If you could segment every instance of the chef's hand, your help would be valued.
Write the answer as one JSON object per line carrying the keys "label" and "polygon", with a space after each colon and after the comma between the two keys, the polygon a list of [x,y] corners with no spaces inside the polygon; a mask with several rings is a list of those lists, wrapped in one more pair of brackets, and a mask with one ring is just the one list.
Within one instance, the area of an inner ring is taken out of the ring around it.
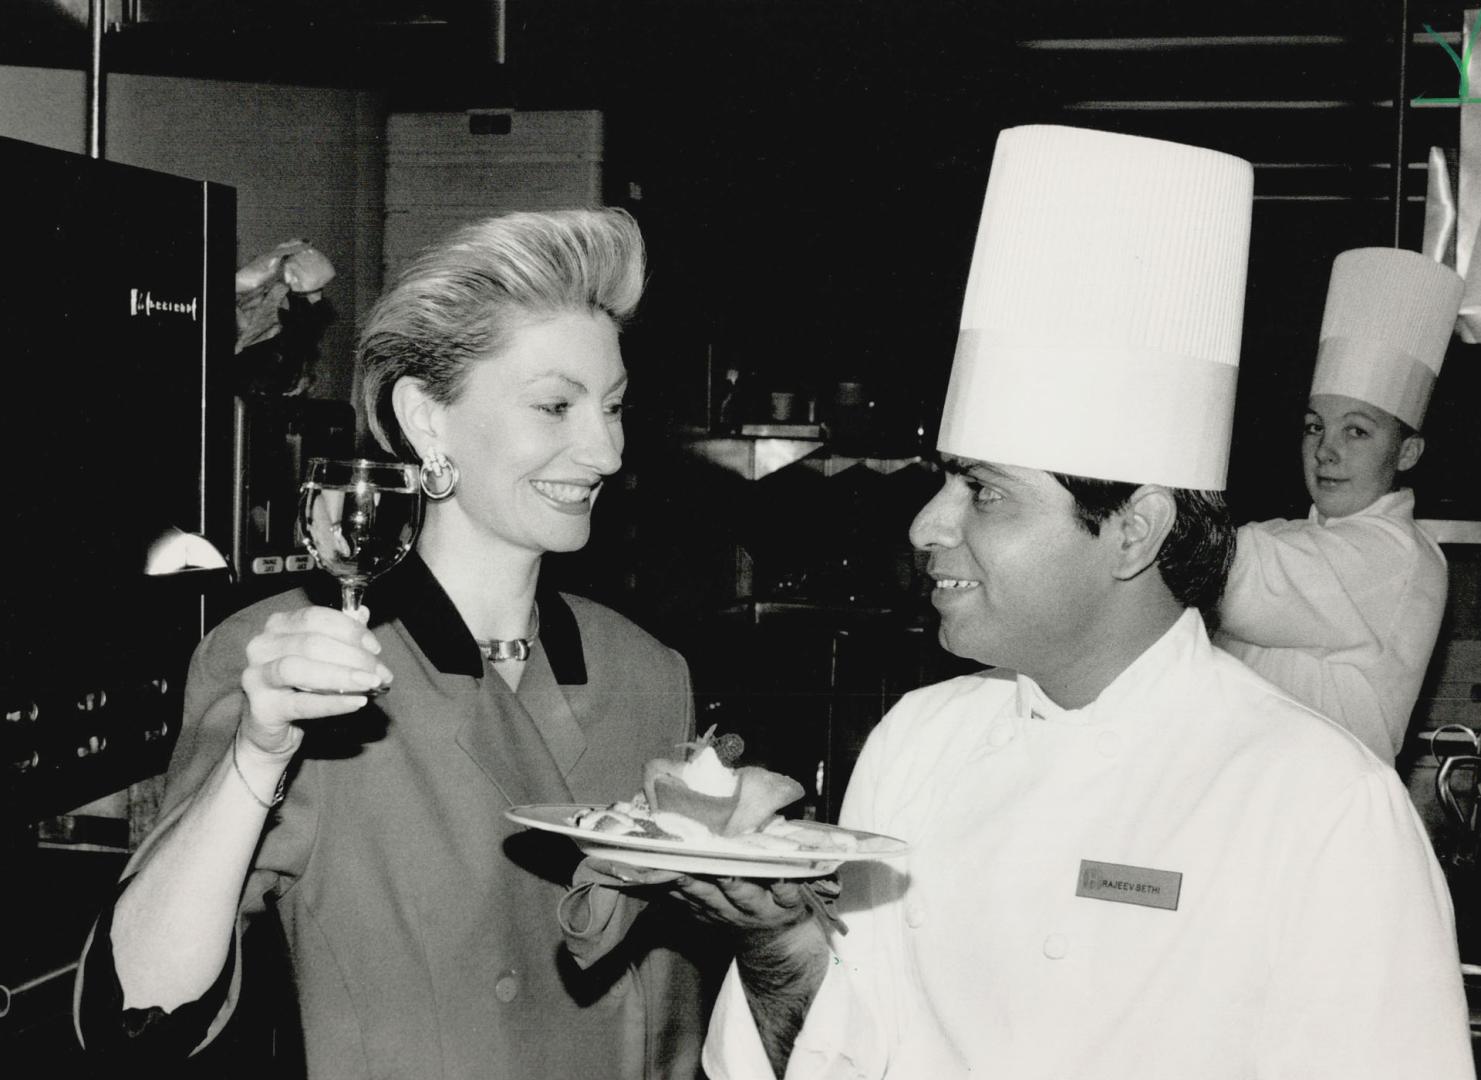
{"label": "chef's hand", "polygon": [[799,882],[788,880],[756,880],[744,878],[683,876],[675,880],[670,887],[670,895],[686,905],[703,922],[746,932],[782,932],[806,920],[813,914]]}
{"label": "chef's hand", "polygon": [[367,704],[366,691],[389,684],[393,673],[376,657],[382,648],[367,627],[369,612],[363,607],[353,616],[332,608],[313,606],[269,616],[263,630],[246,645],[247,666],[240,680],[248,700],[240,721],[240,738],[265,755],[292,756],[304,736],[298,722],[353,712]]}
{"label": "chef's hand", "polygon": [[775,1075],[784,1076],[794,1039],[829,966],[830,949],[822,918],[814,918],[806,882],[684,877],[674,882],[673,895],[694,909],[702,920],[733,928],[736,969]]}

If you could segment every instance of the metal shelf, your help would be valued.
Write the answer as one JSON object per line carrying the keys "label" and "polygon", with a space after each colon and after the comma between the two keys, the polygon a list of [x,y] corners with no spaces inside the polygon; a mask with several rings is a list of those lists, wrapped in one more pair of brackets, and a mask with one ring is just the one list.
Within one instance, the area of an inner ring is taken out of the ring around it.
{"label": "metal shelf", "polygon": [[747,434],[744,428],[741,434],[705,436],[688,439],[683,445],[686,452],[749,480],[759,480],[801,461],[811,470],[830,477],[858,465],[886,475],[923,460],[922,455],[878,456],[837,453],[829,442],[820,437],[801,438],[776,435]]}
{"label": "metal shelf", "polygon": [[1481,544],[1481,521],[1463,520],[1420,519],[1415,523],[1435,541],[1442,544]]}

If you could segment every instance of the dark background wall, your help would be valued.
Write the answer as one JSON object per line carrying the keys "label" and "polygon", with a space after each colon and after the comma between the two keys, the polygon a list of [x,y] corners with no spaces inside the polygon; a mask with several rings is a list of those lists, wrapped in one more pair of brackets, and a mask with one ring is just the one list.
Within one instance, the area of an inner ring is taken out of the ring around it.
{"label": "dark background wall", "polygon": [[[760,624],[756,601],[806,605],[815,635],[785,652],[811,686],[833,679],[835,629],[889,610],[917,635],[931,620],[905,538],[910,518],[937,482],[925,465],[889,465],[931,454],[980,206],[998,130],[1019,123],[1065,123],[1174,139],[1237,154],[1255,163],[1254,229],[1229,495],[1240,519],[1305,513],[1296,446],[1331,259],[1349,246],[1420,244],[1428,148],[1458,146],[1458,109],[1410,105],[1416,96],[1454,96],[1458,74],[1426,23],[1461,50],[1462,4],[1392,0],[1265,0],[1222,6],[1151,0],[1004,2],[997,0],[596,0],[244,1],[207,6],[176,0],[112,0],[103,53],[114,122],[131,118],[116,150],[133,153],[153,114],[135,106],[175,87],[162,122],[172,154],[201,146],[203,168],[226,154],[242,173],[243,206],[268,221],[277,180],[251,182],[256,162],[291,172],[295,143],[305,143],[298,201],[351,199],[315,156],[337,138],[350,146],[355,281],[342,281],[319,393],[346,395],[353,319],[375,293],[378,247],[365,225],[367,208],[380,207],[375,119],[409,112],[600,110],[604,198],[635,213],[651,246],[649,294],[623,346],[634,378],[626,476],[604,497],[595,542],[576,557],[548,560],[559,581],[610,601],[714,669],[717,684],[737,678],[724,628],[712,650],[694,627],[716,612]],[[714,386],[728,367],[741,372],[760,420],[771,390],[810,396],[826,420],[843,384],[858,390],[850,434],[802,463],[750,480],[692,449],[714,426]],[[1427,425],[1430,448],[1415,478],[1422,517],[1481,519],[1481,443],[1472,432],[1481,379],[1472,346],[1454,344]],[[0,9],[0,62],[15,87],[76,79],[89,54],[78,0],[19,0]],[[910,648],[898,679],[903,687],[944,657]],[[355,132],[335,135],[325,101],[352,104]],[[779,652],[764,644],[756,670]]]}
{"label": "dark background wall", "polygon": [[[104,53],[114,158],[237,186],[244,259],[293,234],[309,213],[316,233],[346,238],[320,394],[344,396],[353,319],[378,289],[383,117],[416,110],[601,110],[605,198],[635,213],[651,245],[651,288],[624,350],[634,377],[628,470],[604,497],[593,544],[549,571],[627,611],[685,652],[695,672],[703,719],[746,733],[758,758],[809,783],[811,810],[830,817],[861,739],[897,694],[954,669],[939,647],[904,536],[911,516],[938,481],[915,457],[930,454],[995,133],[1015,123],[1065,123],[1175,139],[1238,154],[1255,163],[1257,201],[1229,496],[1240,518],[1305,512],[1295,448],[1330,264],[1337,252],[1362,244],[1419,247],[1428,147],[1458,145],[1458,109],[1409,106],[1416,95],[1454,96],[1458,74],[1423,28],[1428,22],[1458,50],[1463,4],[1394,0],[1255,0],[1222,6],[1158,0],[401,0],[109,0]],[[88,54],[81,0],[12,0],[0,5],[0,134],[80,150],[81,74]],[[847,438],[756,480],[694,449],[711,429],[715,376],[733,366],[759,391],[798,391],[827,412],[844,383],[861,389]],[[1422,516],[1481,520],[1481,442],[1473,434],[1481,377],[1472,346],[1453,345],[1427,425],[1431,448],[1417,478]],[[77,867],[39,873],[31,901],[54,918],[55,964],[75,955],[75,936],[117,868],[108,854],[86,881]],[[1452,551],[1453,604],[1474,639],[1476,555]],[[1472,718],[1473,659],[1438,680],[1455,711],[1430,718]],[[64,979],[46,1003],[47,1061],[70,1040]],[[14,982],[51,965],[0,970]]]}
{"label": "dark background wall", "polygon": [[[1454,95],[1457,71],[1423,26],[1458,37],[1463,4],[1385,0],[1263,0],[1235,5],[1073,0],[1029,4],[974,0],[621,0],[244,1],[205,7],[172,0],[108,5],[120,23],[104,40],[109,71],[369,89],[382,94],[387,111],[510,107],[524,109],[599,108],[607,116],[606,197],[635,211],[652,243],[652,286],[628,347],[649,422],[667,429],[706,423],[705,395],[717,366],[756,372],[758,385],[827,397],[840,380],[865,384],[882,448],[930,447],[996,131],[1028,122],[1074,123],[1194,142],[1241,155],[1256,163],[1256,217],[1231,497],[1245,516],[1300,512],[1304,500],[1292,456],[1331,257],[1360,244],[1419,246],[1427,147],[1458,143],[1457,109],[1407,107],[1414,95]],[[1480,462],[1468,433],[1477,380],[1466,349],[1448,367],[1431,420],[1431,457],[1418,477],[1424,514],[1481,517],[1469,477]],[[76,2],[25,0],[8,6],[0,32],[0,63],[82,67],[87,45]]]}

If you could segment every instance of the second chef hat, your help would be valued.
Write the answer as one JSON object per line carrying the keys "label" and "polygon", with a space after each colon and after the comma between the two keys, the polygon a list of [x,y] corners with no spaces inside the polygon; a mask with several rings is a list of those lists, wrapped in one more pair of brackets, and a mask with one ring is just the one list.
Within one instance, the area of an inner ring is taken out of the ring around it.
{"label": "second chef hat", "polygon": [[1345,251],[1333,261],[1311,394],[1340,394],[1379,407],[1418,431],[1422,423],[1457,317],[1464,281],[1457,272],[1417,252],[1392,248],[1364,248]]}
{"label": "second chef hat", "polygon": [[1211,490],[1225,487],[1243,314],[1252,206],[1252,168],[1247,162],[1223,153],[1157,140],[1054,125],[1007,128],[998,138],[967,284],[959,335],[937,449],[957,456],[1109,480]]}

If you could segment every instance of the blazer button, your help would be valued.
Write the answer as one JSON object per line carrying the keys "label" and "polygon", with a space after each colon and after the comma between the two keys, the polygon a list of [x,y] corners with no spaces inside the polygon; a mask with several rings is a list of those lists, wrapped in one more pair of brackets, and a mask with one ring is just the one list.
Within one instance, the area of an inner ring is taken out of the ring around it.
{"label": "blazer button", "polygon": [[494,988],[494,995],[499,1002],[507,1004],[515,1000],[520,990],[520,981],[516,972],[510,971],[501,976],[497,981]]}
{"label": "blazer button", "polygon": [[1014,731],[1011,723],[1005,721],[996,725],[989,730],[988,737],[989,745],[1000,750],[1014,739]]}
{"label": "blazer button", "polygon": [[1050,959],[1060,959],[1066,956],[1068,951],[1068,942],[1063,934],[1054,933],[1045,938],[1043,945],[1043,955]]}
{"label": "blazer button", "polygon": [[917,902],[908,902],[905,907],[905,916],[907,925],[913,929],[921,927],[926,921],[926,912],[924,906]]}

